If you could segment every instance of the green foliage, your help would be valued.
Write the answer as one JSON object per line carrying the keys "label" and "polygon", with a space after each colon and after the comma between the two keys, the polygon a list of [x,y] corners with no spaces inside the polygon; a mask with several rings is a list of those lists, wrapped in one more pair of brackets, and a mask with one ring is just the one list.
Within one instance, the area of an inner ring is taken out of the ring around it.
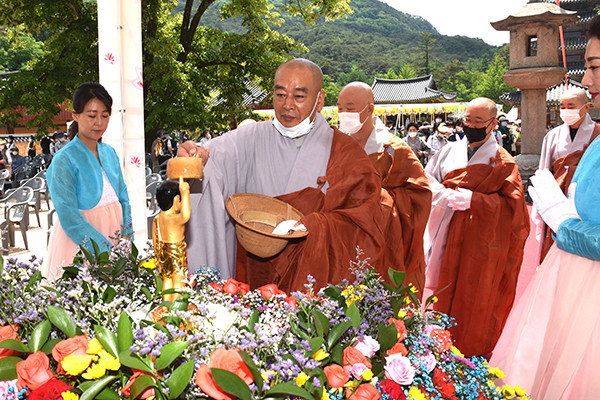
{"label": "green foliage", "polygon": [[15,28],[0,28],[0,72],[17,71],[27,66],[28,62],[34,60],[42,55],[44,44],[36,39],[30,34],[22,33],[20,27]]}

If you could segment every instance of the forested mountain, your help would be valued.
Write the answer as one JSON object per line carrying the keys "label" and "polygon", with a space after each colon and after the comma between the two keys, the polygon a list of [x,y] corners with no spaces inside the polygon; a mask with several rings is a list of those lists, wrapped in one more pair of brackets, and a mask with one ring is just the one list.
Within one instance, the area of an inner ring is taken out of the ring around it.
{"label": "forested mountain", "polygon": [[[403,13],[377,0],[352,0],[350,6],[354,12],[346,18],[331,21],[319,20],[313,25],[305,25],[300,18],[284,15],[285,23],[275,29],[293,38],[307,47],[308,53],[294,54],[311,59],[320,65],[325,73],[335,81],[341,74],[350,72],[353,66],[362,71],[369,77],[386,73],[391,68],[397,70],[403,64],[412,64],[417,74],[421,73],[422,32],[430,32],[435,43],[430,50],[430,67],[440,68],[454,59],[464,63],[471,59],[478,59],[485,55],[491,59],[496,47],[487,44],[483,40],[459,36],[450,36],[440,35],[430,23],[422,18]],[[218,10],[226,0],[217,0],[202,18],[204,24],[231,32],[239,32],[242,28],[238,20],[220,20]],[[174,11],[182,13],[184,1]]]}

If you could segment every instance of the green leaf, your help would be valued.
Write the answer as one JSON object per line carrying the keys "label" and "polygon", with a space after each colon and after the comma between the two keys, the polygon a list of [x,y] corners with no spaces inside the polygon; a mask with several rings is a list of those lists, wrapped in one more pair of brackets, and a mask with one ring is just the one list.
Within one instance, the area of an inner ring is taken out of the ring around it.
{"label": "green leaf", "polygon": [[327,345],[330,349],[340,338],[346,331],[352,327],[352,321],[344,321],[335,325],[331,330],[327,338]]}
{"label": "green leaf", "polygon": [[319,349],[321,349],[324,343],[324,339],[320,337],[316,337],[311,339],[310,338],[309,342],[311,349],[312,354],[316,353]]}
{"label": "green leaf", "polygon": [[394,268],[389,268],[388,271],[388,277],[389,275],[391,282],[397,287],[395,288],[400,288],[405,278],[406,273],[402,271],[398,271],[393,269]]}
{"label": "green leaf", "polygon": [[132,323],[130,318],[126,312],[122,312],[119,317],[117,333],[118,333],[118,347],[120,351],[128,350],[133,344],[133,338]]}
{"label": "green leaf", "polygon": [[265,393],[265,396],[290,395],[299,397],[310,400],[316,400],[309,392],[302,388],[290,382],[286,382],[277,384]]}
{"label": "green leaf", "polygon": [[[95,398],[95,400],[120,400],[119,395],[112,389],[106,386]],[[93,385],[96,381],[85,381],[77,387],[84,392]]]}
{"label": "green leaf", "polygon": [[96,334],[98,339],[102,345],[105,350],[110,353],[113,357],[118,358],[119,352],[118,340],[115,334],[106,328],[100,325],[95,325],[94,330]]}
{"label": "green leaf", "polygon": [[[42,279],[41,271],[36,271],[31,277],[26,287],[26,291],[29,292],[37,283],[39,281]],[[1,274],[1,270],[0,272]]]}
{"label": "green leaf", "polygon": [[232,372],[223,369],[215,368],[211,368],[211,373],[213,378],[219,387],[226,392],[233,395],[242,400],[252,400],[252,394],[246,383],[238,376]]}
{"label": "green leaf", "polygon": [[51,325],[46,319],[37,325],[32,332],[29,344],[31,352],[36,352],[41,349],[46,342],[49,336]]}
{"label": "green leaf", "polygon": [[171,311],[185,311],[188,309],[189,301],[188,301],[190,296],[187,292],[178,297],[173,303],[170,308]]}
{"label": "green leaf", "polygon": [[4,259],[1,254],[0,257],[0,274],[4,273],[3,272],[4,263]]}
{"label": "green leaf", "polygon": [[316,309],[313,309],[312,314],[314,319],[314,323],[316,327],[317,333],[320,337],[325,337],[326,333],[329,331],[330,327],[330,323],[328,317],[327,317],[322,313]]}
{"label": "green leaf", "polygon": [[341,293],[342,289],[337,286],[332,285],[328,283],[328,287],[324,290],[324,294],[331,298],[335,300],[339,300],[341,296]]}
{"label": "green leaf", "polygon": [[256,333],[255,329],[254,328],[255,324],[258,322],[260,314],[259,313],[258,309],[255,309],[249,319],[248,323],[248,327],[251,333]]}
{"label": "green leaf", "polygon": [[[87,386],[85,390],[79,398],[79,400],[90,400],[95,399],[98,394],[103,391],[105,387],[117,379],[117,376],[107,375],[93,382],[91,385]],[[81,386],[77,387],[83,390]]]}
{"label": "green leaf", "polygon": [[11,380],[18,378],[16,370],[16,364],[21,361],[23,361],[22,358],[9,356],[9,357],[0,358],[0,381]]}
{"label": "green leaf", "polygon": [[0,343],[0,348],[8,349],[10,350],[14,350],[23,353],[31,353],[31,350],[24,344],[20,341],[13,339],[6,339],[1,342]]}
{"label": "green leaf", "polygon": [[97,257],[99,255],[100,251],[99,252],[99,247],[96,242],[95,240],[91,239],[91,243],[94,251],[94,255]]}
{"label": "green leaf", "polygon": [[46,342],[42,348],[41,351],[47,355],[50,355],[52,351],[56,344],[63,340],[59,338],[55,338],[57,339],[51,339]]}
{"label": "green leaf", "polygon": [[76,335],[76,327],[72,319],[69,315],[64,309],[53,306],[48,306],[47,311],[48,317],[51,323],[63,332],[69,338],[70,338]]}
{"label": "green leaf", "polygon": [[156,360],[156,368],[159,372],[164,369],[170,365],[176,358],[180,356],[188,345],[187,342],[180,341],[176,341],[167,344],[161,348],[160,353],[161,353]]}
{"label": "green leaf", "polygon": [[103,302],[107,304],[111,302],[117,294],[116,290],[113,288],[109,286],[105,289],[105,290],[102,295],[102,298]]}
{"label": "green leaf", "polygon": [[382,353],[393,347],[397,343],[398,337],[398,332],[396,327],[393,323],[386,326],[385,324],[381,323],[378,330],[378,341],[380,344],[380,349]]}
{"label": "green leaf", "polygon": [[353,303],[349,305],[345,313],[345,315],[351,319],[353,327],[358,328],[360,325],[362,321],[358,307]]}
{"label": "green leaf", "polygon": [[150,291],[147,287],[142,287],[141,290],[144,295],[145,295],[147,300],[150,301],[152,300],[152,295]]}
{"label": "green leaf", "polygon": [[183,391],[188,385],[194,372],[194,360],[190,360],[175,369],[169,378],[167,382],[167,386],[169,387],[169,399],[176,399]]}
{"label": "green leaf", "polygon": [[332,348],[334,349],[331,349],[329,353],[330,353],[331,362],[341,365],[343,364],[343,354],[344,346],[340,343],[339,343]]}
{"label": "green leaf", "polygon": [[258,389],[259,393],[262,393],[263,379],[259,369],[252,358],[247,352],[243,351],[239,351],[239,354],[250,371],[253,377],[255,383]]}
{"label": "green leaf", "polygon": [[135,380],[132,385],[130,389],[130,398],[135,399],[145,391],[146,389],[155,385],[154,379],[149,375],[139,375]]}
{"label": "green leaf", "polygon": [[124,365],[130,368],[134,368],[140,370],[150,373],[154,375],[154,370],[136,355],[132,355],[132,354],[129,350],[125,350],[120,352],[118,358],[122,365]]}

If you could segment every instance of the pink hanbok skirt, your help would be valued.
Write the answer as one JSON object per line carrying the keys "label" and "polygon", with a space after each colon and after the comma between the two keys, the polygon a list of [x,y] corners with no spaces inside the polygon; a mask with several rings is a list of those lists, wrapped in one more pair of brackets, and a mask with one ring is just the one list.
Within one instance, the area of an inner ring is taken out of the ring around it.
{"label": "pink hanbok skirt", "polygon": [[534,399],[574,399],[583,400],[600,398],[600,380],[597,375],[600,364],[600,280],[600,262],[563,251],[554,244],[521,298],[512,310],[490,361],[491,367],[499,367],[506,375],[504,383],[524,387]]}
{"label": "pink hanbok skirt", "polygon": [[[75,255],[79,250],[79,244],[75,243],[66,233],[63,229],[58,219],[53,227],[49,240],[47,256],[44,261],[41,269],[42,275],[52,282],[61,276],[64,273],[62,267],[71,264]],[[118,202],[114,202],[107,205],[86,210],[79,210],[86,221],[107,238],[114,236],[116,232],[121,230],[123,221],[121,204]]]}

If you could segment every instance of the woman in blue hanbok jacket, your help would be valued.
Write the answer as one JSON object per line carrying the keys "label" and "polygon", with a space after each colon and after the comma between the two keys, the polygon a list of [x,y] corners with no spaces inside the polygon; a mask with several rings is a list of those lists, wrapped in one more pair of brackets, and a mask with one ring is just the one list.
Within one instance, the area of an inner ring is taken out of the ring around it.
{"label": "woman in blue hanbok jacket", "polygon": [[[519,302],[514,307],[489,364],[498,367],[506,373],[505,383],[520,385],[529,391],[533,399],[597,399],[600,395],[600,380],[597,375],[600,364],[600,270],[600,151],[600,137],[596,137],[585,151],[578,165],[568,191],[568,198],[564,196],[548,170],[539,171],[531,178],[534,188],[530,190],[535,206],[544,220],[555,234],[555,243],[536,273]],[[586,51],[585,74],[581,83],[588,87],[595,108],[600,110],[600,15],[591,23]]]}
{"label": "woman in blue hanbok jacket", "polygon": [[106,90],[98,83],[89,82],[79,86],[75,92],[73,100],[73,124],[77,124],[76,134],[68,144],[55,154],[46,175],[51,196],[58,218],[51,234],[47,255],[42,268],[42,274],[52,281],[62,275],[62,266],[71,264],[81,244],[92,251],[94,241],[102,251],[111,248],[114,244],[113,239],[119,230],[125,235],[129,235],[131,230],[131,212],[127,190],[117,154],[112,147],[99,141],[106,130],[110,118],[112,99]]}

